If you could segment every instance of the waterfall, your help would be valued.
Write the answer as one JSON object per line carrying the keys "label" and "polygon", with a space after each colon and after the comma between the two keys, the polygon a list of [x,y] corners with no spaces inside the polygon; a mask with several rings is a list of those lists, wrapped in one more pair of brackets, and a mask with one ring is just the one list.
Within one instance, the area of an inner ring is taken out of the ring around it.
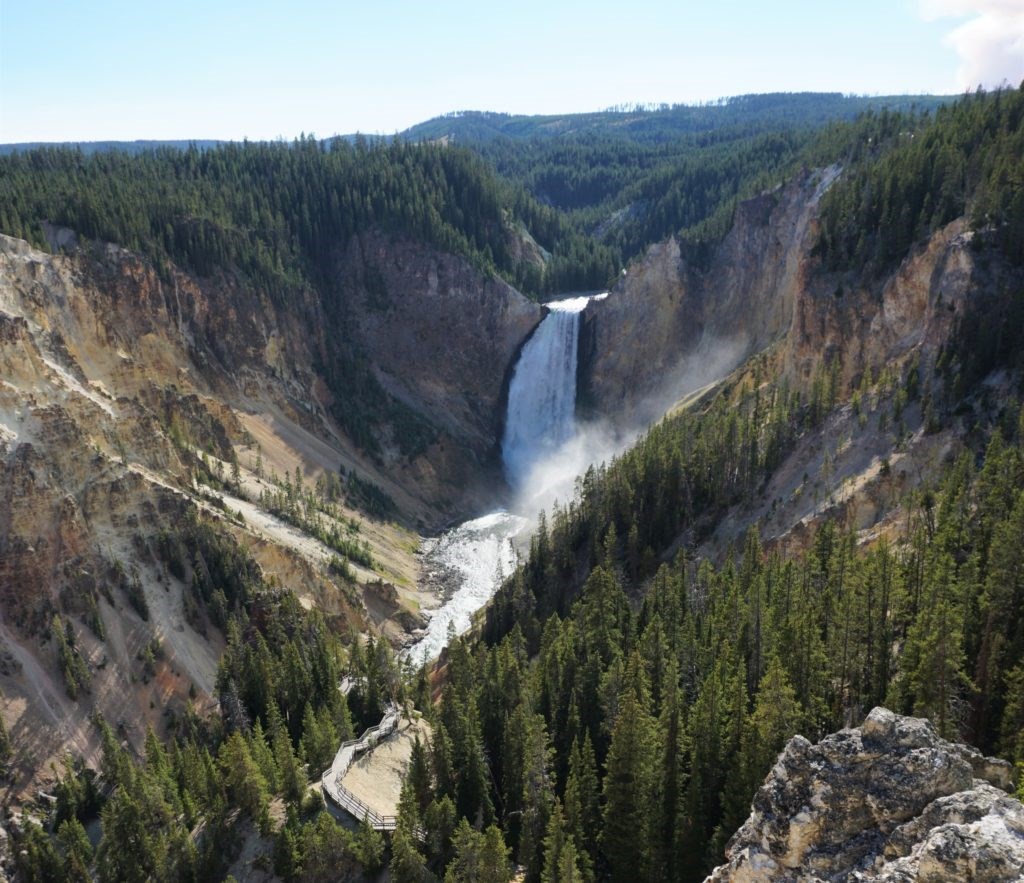
{"label": "waterfall", "polygon": [[521,488],[535,464],[556,452],[573,437],[575,430],[577,355],[580,314],[591,298],[578,297],[547,304],[550,310],[523,348],[510,384],[502,449],[506,477],[513,488]]}
{"label": "waterfall", "polygon": [[[579,297],[548,303],[549,311],[522,350],[511,379],[502,452],[508,482],[517,492],[522,491],[534,468],[556,457],[576,436],[575,414],[577,359],[580,314],[590,299],[602,299],[606,294],[589,297]],[[475,612],[491,598],[504,578],[513,571],[517,558],[512,539],[528,527],[528,518],[502,509],[464,523],[422,544],[425,580],[437,586],[437,595],[445,600],[432,612],[422,637],[403,652],[404,657],[417,665],[437,656],[447,643],[450,629],[460,634],[469,627]]]}

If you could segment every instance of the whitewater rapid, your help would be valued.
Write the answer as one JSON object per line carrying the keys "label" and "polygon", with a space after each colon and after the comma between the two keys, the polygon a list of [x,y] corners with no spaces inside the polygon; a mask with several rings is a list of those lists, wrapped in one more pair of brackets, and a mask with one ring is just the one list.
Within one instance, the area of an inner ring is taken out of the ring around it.
{"label": "whitewater rapid", "polygon": [[[521,350],[510,384],[502,448],[503,463],[509,486],[518,494],[534,472],[545,462],[558,462],[558,456],[573,440],[576,433],[575,410],[580,315],[591,299],[603,299],[607,294],[556,300],[545,305],[549,311]],[[498,510],[462,524],[422,544],[424,569],[433,581],[452,588],[446,602],[430,617],[423,636],[404,651],[404,657],[416,666],[437,657],[447,644],[451,631],[458,635],[469,628],[474,613],[487,603],[516,565],[515,538],[530,527],[529,518],[503,510]]]}
{"label": "whitewater rapid", "polygon": [[464,523],[435,538],[426,540],[422,545],[425,567],[443,583],[457,586],[450,597],[431,617],[422,638],[408,649],[407,656],[412,663],[419,665],[439,655],[448,642],[450,630],[459,635],[470,627],[473,614],[487,602],[516,565],[516,554],[513,543],[514,536],[528,524],[526,519],[505,511],[496,511]]}

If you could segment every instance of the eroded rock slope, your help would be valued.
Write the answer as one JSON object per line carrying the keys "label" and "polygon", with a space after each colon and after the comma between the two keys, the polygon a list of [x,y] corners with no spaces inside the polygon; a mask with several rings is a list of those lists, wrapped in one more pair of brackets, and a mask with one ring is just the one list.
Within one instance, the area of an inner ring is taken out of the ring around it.
{"label": "eroded rock slope", "polygon": [[[0,236],[0,704],[16,750],[14,789],[41,784],[66,749],[95,760],[93,712],[100,711],[138,746],[150,725],[159,731],[192,700],[204,712],[215,707],[215,676],[224,638],[193,610],[190,572],[172,573],[160,553],[161,536],[195,517],[211,520],[250,551],[267,576],[295,591],[302,603],[363,631],[375,624],[396,640],[419,622],[417,531],[472,509],[493,453],[506,373],[523,341],[540,318],[541,308],[504,283],[486,279],[467,262],[414,243],[367,235],[339,257],[339,301],[329,305],[315,291],[295,292],[283,304],[234,277],[201,278],[152,263],[116,245],[78,244],[69,230],[58,243],[68,254],[46,254],[19,240]],[[368,369],[402,408],[378,409],[380,448],[370,453],[347,430],[326,376],[345,343],[372,358]],[[330,569],[337,550],[275,511],[263,496],[311,493],[318,481],[334,488],[335,518],[318,513],[319,526],[366,547],[373,564],[351,562],[347,581]],[[434,427],[428,443],[412,456],[390,442],[408,414],[419,415]],[[56,630],[72,642],[83,665],[72,688],[62,672]],[[344,340],[332,331],[331,309],[347,316]],[[353,475],[363,496],[336,492]],[[366,498],[392,504],[384,514],[364,508]]]}

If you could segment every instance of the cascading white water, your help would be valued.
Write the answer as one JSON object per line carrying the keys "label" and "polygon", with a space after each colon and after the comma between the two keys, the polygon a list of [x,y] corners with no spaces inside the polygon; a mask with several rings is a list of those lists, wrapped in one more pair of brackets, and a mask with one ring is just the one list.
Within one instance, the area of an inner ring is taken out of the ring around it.
{"label": "cascading white water", "polygon": [[420,640],[407,650],[407,656],[416,666],[436,657],[448,642],[449,628],[459,635],[470,626],[472,615],[491,598],[504,579],[512,573],[517,561],[512,539],[527,523],[525,519],[505,511],[496,511],[459,525],[438,537],[424,541],[422,549],[429,581],[444,585],[445,603],[432,615]]}
{"label": "cascading white water", "polygon": [[[510,486],[519,491],[540,463],[554,459],[562,449],[571,443],[576,432],[575,419],[577,356],[580,314],[593,297],[579,297],[548,303],[549,312],[523,348],[511,379],[502,449],[505,470]],[[512,539],[530,523],[522,516],[499,510],[455,527],[440,537],[423,542],[425,568],[431,577],[444,585],[445,602],[431,617],[422,638],[405,651],[406,658],[417,665],[436,656],[446,644],[450,628],[460,633],[469,627],[472,615],[491,598],[505,576],[510,575],[516,559]]]}
{"label": "cascading white water", "polygon": [[506,477],[513,488],[521,488],[536,463],[552,455],[573,436],[575,429],[577,355],[580,314],[591,298],[579,297],[548,303],[550,311],[523,348],[510,384],[502,449]]}

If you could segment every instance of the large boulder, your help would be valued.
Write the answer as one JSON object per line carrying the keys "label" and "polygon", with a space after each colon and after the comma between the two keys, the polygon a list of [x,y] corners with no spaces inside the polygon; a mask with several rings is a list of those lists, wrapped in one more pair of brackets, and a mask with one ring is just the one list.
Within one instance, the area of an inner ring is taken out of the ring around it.
{"label": "large boulder", "polygon": [[755,797],[751,815],[728,843],[727,863],[715,869],[707,883],[759,881],[892,881],[1015,881],[1024,879],[1024,805],[1006,793],[1012,786],[1012,768],[1008,762],[983,756],[973,748],[943,740],[926,720],[900,716],[882,708],[874,708],[860,728],[842,730],[813,744],[801,736],[792,738]]}

